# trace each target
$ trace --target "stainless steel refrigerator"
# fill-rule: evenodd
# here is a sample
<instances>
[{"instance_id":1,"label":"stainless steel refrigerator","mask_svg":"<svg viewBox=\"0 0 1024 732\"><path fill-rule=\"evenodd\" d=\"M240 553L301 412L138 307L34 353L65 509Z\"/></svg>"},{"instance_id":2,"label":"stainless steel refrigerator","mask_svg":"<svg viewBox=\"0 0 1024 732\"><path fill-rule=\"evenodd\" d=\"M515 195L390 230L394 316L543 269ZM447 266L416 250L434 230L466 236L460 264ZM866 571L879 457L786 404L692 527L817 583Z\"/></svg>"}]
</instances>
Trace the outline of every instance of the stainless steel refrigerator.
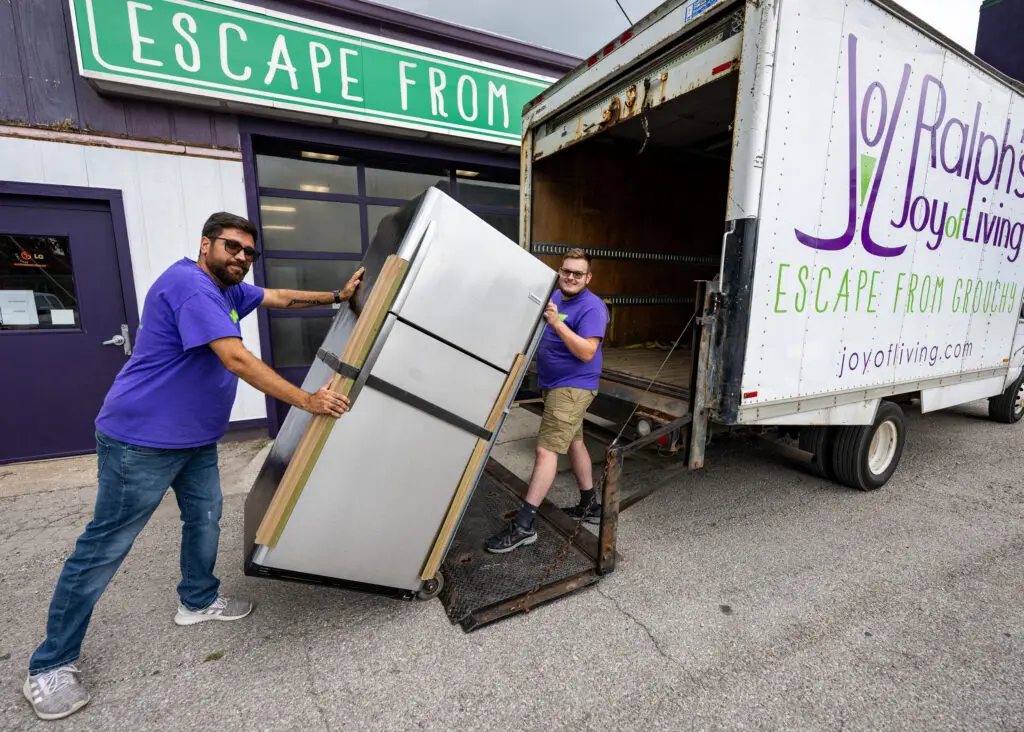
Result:
<instances>
[{"instance_id":1,"label":"stainless steel refrigerator","mask_svg":"<svg viewBox=\"0 0 1024 732\"><path fill-rule=\"evenodd\" d=\"M436 596L443 578L422 576L428 559L446 552L454 532L445 540L440 528L452 514L461 516L473 493L457 498L456 491L481 439L489 452L500 430L484 427L507 382L517 389L525 369L516 376L513 366L518 359L532 360L545 324L541 316L557 281L555 271L441 191L434 187L383 221L364 260L367 275L355 299L341 306L302 387L314 392L343 367L335 359L342 351L387 255L396 254L410 263L408 271L353 385L351 410L336 422L274 547L256 543L257 529L311 417L295 407L289 411L270 454L247 499L245 521L246 574L343 586L407 598ZM471 478L474 488L487 456ZM500 404L503 421L511 397Z\"/></svg>"}]
</instances>

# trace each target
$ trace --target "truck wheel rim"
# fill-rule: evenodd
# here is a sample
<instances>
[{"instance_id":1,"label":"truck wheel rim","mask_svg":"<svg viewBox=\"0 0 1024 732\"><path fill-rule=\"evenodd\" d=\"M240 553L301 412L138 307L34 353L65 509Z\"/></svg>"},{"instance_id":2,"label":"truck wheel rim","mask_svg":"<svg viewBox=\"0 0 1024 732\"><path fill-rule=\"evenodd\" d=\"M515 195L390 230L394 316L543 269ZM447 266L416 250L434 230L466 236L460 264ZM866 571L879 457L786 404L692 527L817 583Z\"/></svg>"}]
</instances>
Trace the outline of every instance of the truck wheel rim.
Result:
<instances>
[{"instance_id":1,"label":"truck wheel rim","mask_svg":"<svg viewBox=\"0 0 1024 732\"><path fill-rule=\"evenodd\" d=\"M1024 412L1024 382L1022 382L1018 390L1014 406L1014 412L1016 416Z\"/></svg>"},{"instance_id":2,"label":"truck wheel rim","mask_svg":"<svg viewBox=\"0 0 1024 732\"><path fill-rule=\"evenodd\" d=\"M895 455L898 439L898 432L894 423L889 420L880 424L871 441L868 453L868 465L871 472L876 475L882 474L890 465Z\"/></svg>"}]
</instances>

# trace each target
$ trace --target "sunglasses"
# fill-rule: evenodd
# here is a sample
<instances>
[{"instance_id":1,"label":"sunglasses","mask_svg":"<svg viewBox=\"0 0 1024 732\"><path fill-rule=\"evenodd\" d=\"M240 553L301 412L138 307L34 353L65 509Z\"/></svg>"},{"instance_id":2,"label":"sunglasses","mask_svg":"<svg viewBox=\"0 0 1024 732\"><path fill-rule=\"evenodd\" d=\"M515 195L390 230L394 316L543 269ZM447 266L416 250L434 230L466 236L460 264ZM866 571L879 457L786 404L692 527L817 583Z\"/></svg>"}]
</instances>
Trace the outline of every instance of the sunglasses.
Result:
<instances>
[{"instance_id":1,"label":"sunglasses","mask_svg":"<svg viewBox=\"0 0 1024 732\"><path fill-rule=\"evenodd\" d=\"M227 253L233 257L238 255L239 252L244 252L247 259L252 262L258 261L262 253L253 246L247 246L236 240L230 239L223 237L216 237L215 241L219 239L224 242L224 247Z\"/></svg>"}]
</instances>

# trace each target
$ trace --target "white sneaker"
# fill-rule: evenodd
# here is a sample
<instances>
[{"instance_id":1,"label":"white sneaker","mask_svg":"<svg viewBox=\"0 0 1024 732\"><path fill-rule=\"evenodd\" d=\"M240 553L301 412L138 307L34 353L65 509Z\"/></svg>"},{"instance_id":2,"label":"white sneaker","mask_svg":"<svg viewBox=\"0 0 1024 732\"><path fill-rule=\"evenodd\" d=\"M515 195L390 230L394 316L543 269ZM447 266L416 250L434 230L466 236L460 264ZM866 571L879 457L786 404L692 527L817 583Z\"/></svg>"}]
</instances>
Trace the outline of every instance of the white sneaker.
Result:
<instances>
[{"instance_id":1,"label":"white sneaker","mask_svg":"<svg viewBox=\"0 0 1024 732\"><path fill-rule=\"evenodd\" d=\"M35 676L29 675L26 679L23 689L24 696L31 704L37 716L43 720L57 720L70 716L90 702L90 696L79 680L80 672L73 663Z\"/></svg>"},{"instance_id":2,"label":"white sneaker","mask_svg":"<svg viewBox=\"0 0 1024 732\"><path fill-rule=\"evenodd\" d=\"M212 604L203 609L193 611L179 603L177 612L173 622L180 626L188 626L210 620L232 621L242 619L251 613L253 606L251 602L219 596Z\"/></svg>"}]
</instances>

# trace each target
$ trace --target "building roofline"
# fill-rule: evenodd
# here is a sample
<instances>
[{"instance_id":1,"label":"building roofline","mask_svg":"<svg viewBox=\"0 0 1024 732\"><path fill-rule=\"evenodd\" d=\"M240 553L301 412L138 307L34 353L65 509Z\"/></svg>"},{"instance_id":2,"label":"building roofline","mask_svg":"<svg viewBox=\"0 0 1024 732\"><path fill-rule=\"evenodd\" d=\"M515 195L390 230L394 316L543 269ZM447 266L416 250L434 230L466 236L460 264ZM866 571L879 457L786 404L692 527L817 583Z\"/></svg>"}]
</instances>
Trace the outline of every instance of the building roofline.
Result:
<instances>
[{"instance_id":1,"label":"building roofline","mask_svg":"<svg viewBox=\"0 0 1024 732\"><path fill-rule=\"evenodd\" d=\"M327 10L354 15L386 25L446 40L453 40L471 47L478 47L492 54L496 53L512 59L520 59L531 64L550 68L556 75L572 69L581 63L582 59L546 48L537 46L486 31L459 25L426 16L364 0L285 0L289 5L302 6L314 6Z\"/></svg>"}]
</instances>

